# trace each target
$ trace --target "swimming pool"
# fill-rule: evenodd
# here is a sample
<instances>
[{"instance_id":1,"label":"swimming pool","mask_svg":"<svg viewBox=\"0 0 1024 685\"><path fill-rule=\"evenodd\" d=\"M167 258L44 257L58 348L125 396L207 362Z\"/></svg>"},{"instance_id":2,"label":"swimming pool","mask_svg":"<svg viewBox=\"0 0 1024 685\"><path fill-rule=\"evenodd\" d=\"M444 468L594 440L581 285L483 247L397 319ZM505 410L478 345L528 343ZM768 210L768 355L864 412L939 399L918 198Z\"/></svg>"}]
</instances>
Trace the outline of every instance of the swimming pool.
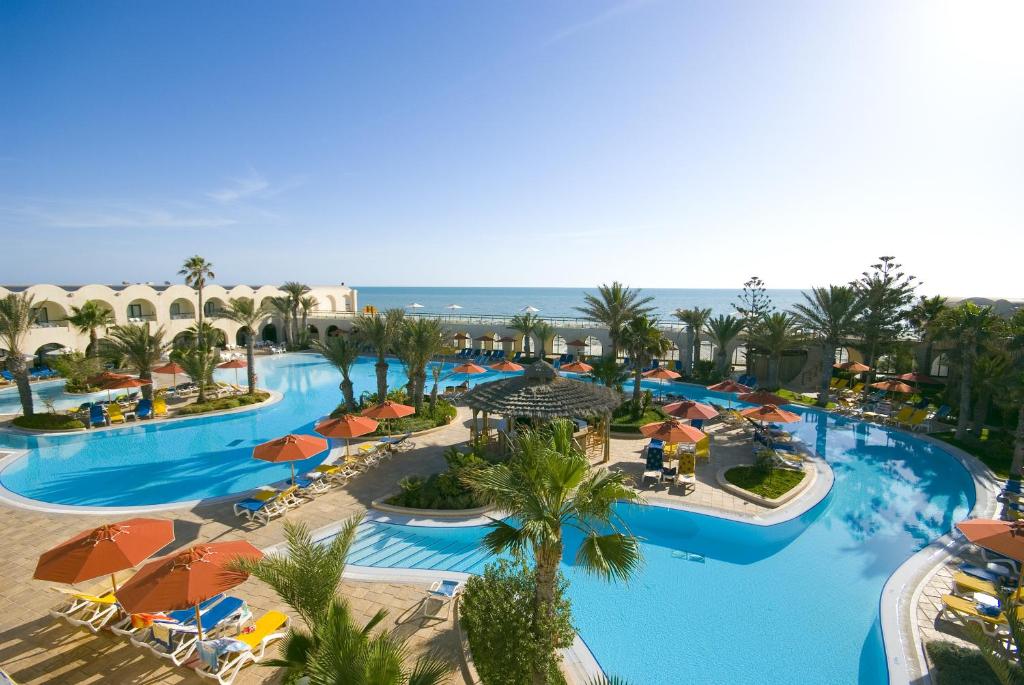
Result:
<instances>
[{"instance_id":1,"label":"swimming pool","mask_svg":"<svg viewBox=\"0 0 1024 685\"><path fill-rule=\"evenodd\" d=\"M118 430L31 437L0 432L0 449L28 450L25 455L0 470L0 485L26 498L54 504L97 506L138 506L190 501L234 494L287 478L290 474L290 464L271 464L250 458L254 445L288 433L312 433L316 421L333 410L341 400L339 373L316 354L289 354L256 358L261 387L283 393L282 401L244 413L164 422L142 423ZM351 372L356 394L376 388L373 358L360 358ZM48 397L59 405L77 406L85 399L64 394L60 382L34 387L37 397ZM407 381L402 365L392 361L388 375L390 387L397 387ZM498 374L491 371L471 377L454 376L445 383L492 381ZM325 455L295 464L298 470L313 468ZM218 371L220 380L234 380L232 371ZM3 401L18 403L15 392L13 399L5 397Z\"/></svg>"},{"instance_id":2,"label":"swimming pool","mask_svg":"<svg viewBox=\"0 0 1024 685\"><path fill-rule=\"evenodd\" d=\"M800 685L856 683L865 685L889 682L879 620L879 601L885 581L899 565L968 514L975 502L974 483L964 467L936 446L895 431L802 408L803 420L793 431L825 457L836 475L833 488L821 502L796 519L768 527L656 506L622 507L623 516L634 533L642 537L644 567L630 582L610 584L580 572L571 562L574 545L567 545L569 591L579 632L605 671L639 684L744 683ZM365 522L352 551L351 563L358 565L480 572L489 560L478 544L486 528L429 528ZM688 398L720 400L725 397L686 385Z\"/></svg>"}]
</instances>

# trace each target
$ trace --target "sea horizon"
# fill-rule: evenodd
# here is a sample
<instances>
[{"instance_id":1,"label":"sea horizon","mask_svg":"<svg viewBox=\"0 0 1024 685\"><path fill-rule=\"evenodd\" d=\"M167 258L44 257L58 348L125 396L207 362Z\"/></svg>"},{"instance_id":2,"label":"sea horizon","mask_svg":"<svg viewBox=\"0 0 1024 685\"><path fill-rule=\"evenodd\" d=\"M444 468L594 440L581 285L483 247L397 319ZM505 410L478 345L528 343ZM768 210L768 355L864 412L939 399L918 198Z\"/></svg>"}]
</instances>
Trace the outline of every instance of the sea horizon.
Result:
<instances>
[{"instance_id":1,"label":"sea horizon","mask_svg":"<svg viewBox=\"0 0 1024 685\"><path fill-rule=\"evenodd\" d=\"M573 308L583 305L585 293L596 293L596 288L550 287L505 287L483 286L478 287L404 286L368 286L350 285L357 291L359 308L372 304L378 309L401 308L422 313L451 314L455 313L479 315L484 314L508 315L518 313L528 306L536 308L540 317L577 317L582 315ZM642 295L653 297L654 315L663 320L669 320L675 310L698 307L711 308L714 315L735 313L734 303L739 301L741 289L717 288L638 288ZM803 289L766 289L777 311L789 310L794 304L803 301ZM446 308L454 303L461 308L453 311ZM423 308L408 308L413 303L418 304Z\"/></svg>"}]
</instances>

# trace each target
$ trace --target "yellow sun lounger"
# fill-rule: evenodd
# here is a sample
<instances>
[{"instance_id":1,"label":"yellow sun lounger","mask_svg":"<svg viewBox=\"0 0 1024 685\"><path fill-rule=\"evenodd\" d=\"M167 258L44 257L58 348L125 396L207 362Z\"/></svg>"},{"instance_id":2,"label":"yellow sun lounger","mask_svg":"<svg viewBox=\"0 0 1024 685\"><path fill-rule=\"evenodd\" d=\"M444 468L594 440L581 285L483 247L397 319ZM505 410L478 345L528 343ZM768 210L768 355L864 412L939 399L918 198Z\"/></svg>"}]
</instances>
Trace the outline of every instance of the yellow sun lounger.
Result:
<instances>
[{"instance_id":1,"label":"yellow sun lounger","mask_svg":"<svg viewBox=\"0 0 1024 685\"><path fill-rule=\"evenodd\" d=\"M126 419L121 410L120 406L115 403L110 403L107 407L108 418L111 424L116 423L125 423Z\"/></svg>"},{"instance_id":2,"label":"yellow sun lounger","mask_svg":"<svg viewBox=\"0 0 1024 685\"><path fill-rule=\"evenodd\" d=\"M202 677L217 681L221 685L231 685L241 668L250 663L257 663L262 659L269 644L287 636L290 619L283 612L269 611L256 621L251 632L239 634L233 638L239 649L219 653L213 643L218 641L203 641L198 644L200 663L195 668L196 673Z\"/></svg>"},{"instance_id":3,"label":"yellow sun lounger","mask_svg":"<svg viewBox=\"0 0 1024 685\"><path fill-rule=\"evenodd\" d=\"M165 398L158 397L153 400L153 414L156 416L167 416L167 407Z\"/></svg>"},{"instance_id":4,"label":"yellow sun lounger","mask_svg":"<svg viewBox=\"0 0 1024 685\"><path fill-rule=\"evenodd\" d=\"M942 597L943 607L939 614L940 618L966 626L972 624L979 626L986 634L993 636L1005 631L1008 625L1008 621L1004 610L995 616L990 616L979 611L975 601L953 595L946 595ZM1024 618L1024 607L1018 607L1016 611L1019 618Z\"/></svg>"},{"instance_id":5,"label":"yellow sun lounger","mask_svg":"<svg viewBox=\"0 0 1024 685\"><path fill-rule=\"evenodd\" d=\"M51 609L49 613L56 618L62 618L73 625L85 627L95 634L105 626L107 622L117 614L119 608L116 598L111 592L98 596L66 589L54 587L53 589L69 596L66 603L55 609Z\"/></svg>"},{"instance_id":6,"label":"yellow sun lounger","mask_svg":"<svg viewBox=\"0 0 1024 685\"><path fill-rule=\"evenodd\" d=\"M954 575L953 580L957 593L978 592L997 597L1001 594L1001 590L992 582L975 577L961 571ZM1024 589L1018 588L1009 597L1010 601L1019 604L1024 597Z\"/></svg>"}]
</instances>

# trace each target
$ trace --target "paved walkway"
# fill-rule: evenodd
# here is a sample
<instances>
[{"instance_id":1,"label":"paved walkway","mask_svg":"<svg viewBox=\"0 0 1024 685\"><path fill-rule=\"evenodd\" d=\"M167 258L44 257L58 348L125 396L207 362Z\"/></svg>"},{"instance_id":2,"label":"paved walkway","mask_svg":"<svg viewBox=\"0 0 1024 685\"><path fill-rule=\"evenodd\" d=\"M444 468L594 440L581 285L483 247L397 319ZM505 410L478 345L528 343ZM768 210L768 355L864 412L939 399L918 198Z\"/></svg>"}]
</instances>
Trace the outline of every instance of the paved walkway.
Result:
<instances>
[{"instance_id":1,"label":"paved walkway","mask_svg":"<svg viewBox=\"0 0 1024 685\"><path fill-rule=\"evenodd\" d=\"M39 554L84 529L123 517L45 513L0 506L0 528L4 535L4 558L0 564L0 664L20 683L94 683L115 681L119 683L204 683L189 668L178 668L109 634L94 635L53 620L46 612L59 602L58 594L47 589L47 584L30 580ZM461 408L456 422L438 431L416 439L417 449L396 456L343 487L333 489L288 514L288 521L301 521L315 529L366 511L371 501L394 491L398 480L412 474L428 475L444 468L443 450L468 439L468 410ZM415 583L359 583L346 581L341 588L357 615L366 621L380 606L389 609L389 628L408 638L415 654L434 649L455 659L457 643L450 621L420 621L418 613L426 587ZM199 541L219 541L244 538L261 549L283 541L283 523L279 518L268 525L251 524L233 516L230 501L152 515L174 520L176 540L163 554ZM657 496L676 497L682 502L715 507L737 513L755 514L763 508L727 494L715 486L715 472L725 463L750 462L749 435L744 429L716 428L712 464L699 466L697 491L684 496L659 489ZM252 578L233 592L246 600L257 614L270 609L287 610L273 592ZM616 439L612 444L612 467L632 473L641 468L639 453L644 441ZM252 665L242 671L236 683L278 682L277 670ZM451 683L462 682L453 669ZM119 581L132 575L124 572Z\"/></svg>"}]
</instances>

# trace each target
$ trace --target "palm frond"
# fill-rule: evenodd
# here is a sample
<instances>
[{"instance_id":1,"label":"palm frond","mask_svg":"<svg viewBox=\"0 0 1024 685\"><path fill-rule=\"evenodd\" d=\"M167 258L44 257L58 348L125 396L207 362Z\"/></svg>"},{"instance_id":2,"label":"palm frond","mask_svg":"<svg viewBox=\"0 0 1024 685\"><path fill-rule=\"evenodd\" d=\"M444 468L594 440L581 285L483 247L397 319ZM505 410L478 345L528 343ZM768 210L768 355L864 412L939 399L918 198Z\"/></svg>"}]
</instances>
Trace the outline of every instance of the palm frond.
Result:
<instances>
[{"instance_id":1,"label":"palm frond","mask_svg":"<svg viewBox=\"0 0 1024 685\"><path fill-rule=\"evenodd\" d=\"M577 552L576 563L589 572L610 579L627 580L639 566L641 558L638 542L634 537L616 532L603 535L592 533L585 536Z\"/></svg>"}]
</instances>

